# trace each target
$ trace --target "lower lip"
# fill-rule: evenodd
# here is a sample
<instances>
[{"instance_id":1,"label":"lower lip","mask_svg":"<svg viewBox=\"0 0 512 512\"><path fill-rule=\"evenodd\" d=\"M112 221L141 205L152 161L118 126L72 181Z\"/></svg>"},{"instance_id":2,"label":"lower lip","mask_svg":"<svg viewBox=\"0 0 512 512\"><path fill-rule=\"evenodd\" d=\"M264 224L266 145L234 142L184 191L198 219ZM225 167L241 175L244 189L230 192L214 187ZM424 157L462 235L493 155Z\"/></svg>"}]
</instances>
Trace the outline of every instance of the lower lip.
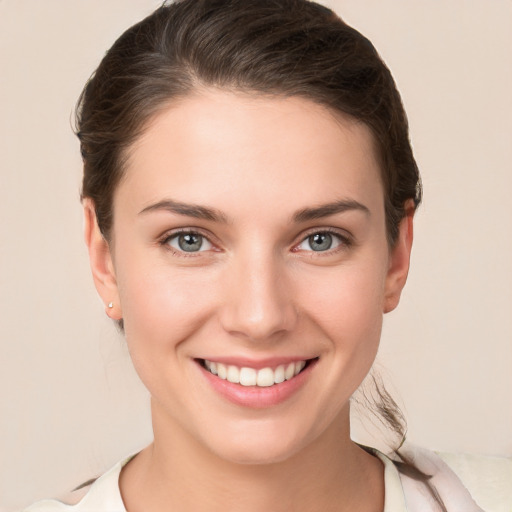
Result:
<instances>
[{"instance_id":1,"label":"lower lip","mask_svg":"<svg viewBox=\"0 0 512 512\"><path fill-rule=\"evenodd\" d=\"M309 377L318 360L312 360L299 374L291 379L269 387L247 386L247 387L224 380L214 375L203 367L201 363L197 362L198 367L201 369L202 373L208 382L216 392L229 401L237 405L252 408L265 408L274 406L284 402L299 391Z\"/></svg>"}]
</instances>

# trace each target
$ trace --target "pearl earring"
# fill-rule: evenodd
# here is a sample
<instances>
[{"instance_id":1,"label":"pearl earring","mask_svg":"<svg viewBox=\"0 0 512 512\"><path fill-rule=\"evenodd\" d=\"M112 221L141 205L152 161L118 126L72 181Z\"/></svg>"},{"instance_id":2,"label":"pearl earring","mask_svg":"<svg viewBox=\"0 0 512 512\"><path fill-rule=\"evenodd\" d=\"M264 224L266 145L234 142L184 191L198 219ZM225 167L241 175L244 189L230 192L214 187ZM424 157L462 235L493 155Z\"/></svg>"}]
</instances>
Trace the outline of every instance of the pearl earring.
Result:
<instances>
[{"instance_id":1,"label":"pearl earring","mask_svg":"<svg viewBox=\"0 0 512 512\"><path fill-rule=\"evenodd\" d=\"M110 309L113 308L113 302L109 302L108 304L108 308Z\"/></svg>"}]
</instances>

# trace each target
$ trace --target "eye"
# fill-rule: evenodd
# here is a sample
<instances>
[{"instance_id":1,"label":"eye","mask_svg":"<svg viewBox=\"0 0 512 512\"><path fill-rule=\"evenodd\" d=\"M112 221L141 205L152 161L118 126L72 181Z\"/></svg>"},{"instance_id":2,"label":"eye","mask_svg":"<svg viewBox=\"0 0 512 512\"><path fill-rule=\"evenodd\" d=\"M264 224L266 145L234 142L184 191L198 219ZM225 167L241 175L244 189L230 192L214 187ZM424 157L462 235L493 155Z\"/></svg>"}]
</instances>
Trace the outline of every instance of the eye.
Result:
<instances>
[{"instance_id":1,"label":"eye","mask_svg":"<svg viewBox=\"0 0 512 512\"><path fill-rule=\"evenodd\" d=\"M196 232L179 232L181 233L176 233L166 238L164 242L178 252L185 252L190 253L211 250L213 246L211 242L204 236Z\"/></svg>"},{"instance_id":2,"label":"eye","mask_svg":"<svg viewBox=\"0 0 512 512\"><path fill-rule=\"evenodd\" d=\"M326 231L320 231L311 234L304 239L296 248L298 250L319 252L323 252L335 249L343 245L349 245L349 241L346 238L339 234Z\"/></svg>"}]
</instances>

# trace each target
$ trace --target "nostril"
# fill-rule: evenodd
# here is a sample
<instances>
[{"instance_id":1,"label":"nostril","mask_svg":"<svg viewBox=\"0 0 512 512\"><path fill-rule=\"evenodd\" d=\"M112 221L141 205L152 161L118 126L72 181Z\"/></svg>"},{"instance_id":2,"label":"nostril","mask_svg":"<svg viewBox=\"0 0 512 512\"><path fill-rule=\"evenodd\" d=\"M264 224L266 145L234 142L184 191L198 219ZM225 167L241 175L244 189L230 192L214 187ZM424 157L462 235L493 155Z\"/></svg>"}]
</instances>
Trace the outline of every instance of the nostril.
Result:
<instances>
[{"instance_id":1,"label":"nostril","mask_svg":"<svg viewBox=\"0 0 512 512\"><path fill-rule=\"evenodd\" d=\"M241 264L230 273L230 279L225 288L225 298L219 311L219 317L224 330L235 336L258 342L273 340L294 329L297 323L298 316L289 289L285 282L285 277L274 268L269 268L266 263L263 268L260 260L252 263L247 261L243 268Z\"/></svg>"}]
</instances>

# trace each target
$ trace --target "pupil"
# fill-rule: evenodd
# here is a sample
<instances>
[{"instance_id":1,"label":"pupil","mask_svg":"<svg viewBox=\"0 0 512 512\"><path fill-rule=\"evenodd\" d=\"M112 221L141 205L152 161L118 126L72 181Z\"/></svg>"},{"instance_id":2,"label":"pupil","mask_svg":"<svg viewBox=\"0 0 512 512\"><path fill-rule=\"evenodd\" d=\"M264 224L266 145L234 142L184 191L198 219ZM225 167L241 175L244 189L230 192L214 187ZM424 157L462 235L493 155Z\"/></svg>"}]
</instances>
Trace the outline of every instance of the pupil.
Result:
<instances>
[{"instance_id":1,"label":"pupil","mask_svg":"<svg viewBox=\"0 0 512 512\"><path fill-rule=\"evenodd\" d=\"M309 241L311 248L315 251L322 251L327 250L331 247L332 243L332 236L328 233L318 233L309 237Z\"/></svg>"},{"instance_id":2,"label":"pupil","mask_svg":"<svg viewBox=\"0 0 512 512\"><path fill-rule=\"evenodd\" d=\"M179 236L178 242L180 247L183 251L190 252L198 251L202 245L202 238L200 235L190 234L183 234Z\"/></svg>"}]
</instances>

